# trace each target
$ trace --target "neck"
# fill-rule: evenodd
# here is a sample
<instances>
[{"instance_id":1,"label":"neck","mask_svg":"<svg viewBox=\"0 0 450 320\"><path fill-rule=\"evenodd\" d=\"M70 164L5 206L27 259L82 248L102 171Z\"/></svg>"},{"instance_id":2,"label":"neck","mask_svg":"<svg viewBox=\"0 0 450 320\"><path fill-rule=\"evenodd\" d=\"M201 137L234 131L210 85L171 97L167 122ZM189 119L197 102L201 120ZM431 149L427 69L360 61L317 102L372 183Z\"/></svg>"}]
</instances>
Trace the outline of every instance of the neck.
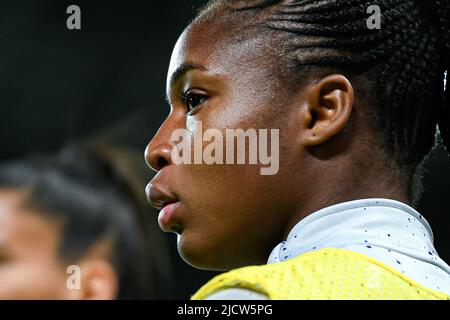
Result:
<instances>
[{"instance_id":1,"label":"neck","mask_svg":"<svg viewBox=\"0 0 450 320\"><path fill-rule=\"evenodd\" d=\"M304 190L302 195L298 197L298 202L285 231L285 238L291 229L301 220L307 216L323 208L340 203L354 200L372 198L382 198L396 200L404 203L410 205L411 203L408 190L409 182L407 175L397 170L376 164L386 162L378 162L376 158L368 163L365 157L364 161L352 162L354 164L349 166L345 159L341 160L345 163L338 164L331 166L326 163L320 163L311 171L315 173L312 176L315 181L313 188L299 188ZM349 168L345 170L335 168ZM320 171L320 175L316 174Z\"/></svg>"}]
</instances>

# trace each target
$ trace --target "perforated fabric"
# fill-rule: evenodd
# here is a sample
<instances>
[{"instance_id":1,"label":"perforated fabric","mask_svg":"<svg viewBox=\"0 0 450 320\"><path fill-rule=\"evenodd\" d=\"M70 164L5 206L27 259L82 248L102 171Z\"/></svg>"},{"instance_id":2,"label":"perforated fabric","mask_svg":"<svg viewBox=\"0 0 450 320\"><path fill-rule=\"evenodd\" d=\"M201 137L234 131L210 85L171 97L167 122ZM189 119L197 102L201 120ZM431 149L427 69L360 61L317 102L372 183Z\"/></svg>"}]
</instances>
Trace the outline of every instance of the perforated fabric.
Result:
<instances>
[{"instance_id":1,"label":"perforated fabric","mask_svg":"<svg viewBox=\"0 0 450 320\"><path fill-rule=\"evenodd\" d=\"M450 300L450 296L424 287L392 268L368 256L343 249L328 248L306 253L287 261L269 265L245 267L225 273L214 278L200 289L191 299L195 300L202 299L220 290L230 288L245 288L259 292L274 300L311 299L330 299L334 300L341 299L359 299L363 300L372 299L443 299Z\"/></svg>"},{"instance_id":2,"label":"perforated fabric","mask_svg":"<svg viewBox=\"0 0 450 320\"><path fill-rule=\"evenodd\" d=\"M272 251L268 260L267 264L282 262L294 258L307 252L328 248L338 248L360 253L371 257L395 269L416 282L430 289L450 295L450 266L440 258L433 244L433 233L431 227L423 216L413 208L403 203L389 199L362 199L336 204L319 210L307 216L297 223L289 233L286 239L278 244Z\"/></svg>"}]
</instances>

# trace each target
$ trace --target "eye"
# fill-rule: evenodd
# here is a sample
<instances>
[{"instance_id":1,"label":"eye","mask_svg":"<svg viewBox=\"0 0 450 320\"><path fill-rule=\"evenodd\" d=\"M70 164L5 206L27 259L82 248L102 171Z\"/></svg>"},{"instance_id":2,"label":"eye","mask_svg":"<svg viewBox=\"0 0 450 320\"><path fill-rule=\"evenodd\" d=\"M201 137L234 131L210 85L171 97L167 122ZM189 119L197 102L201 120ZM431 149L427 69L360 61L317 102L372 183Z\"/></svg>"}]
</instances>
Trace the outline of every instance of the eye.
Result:
<instances>
[{"instance_id":1,"label":"eye","mask_svg":"<svg viewBox=\"0 0 450 320\"><path fill-rule=\"evenodd\" d=\"M206 101L208 97L204 94L199 93L194 91L195 90L190 90L185 93L183 99L187 109L187 113L191 112L201 104Z\"/></svg>"}]
</instances>

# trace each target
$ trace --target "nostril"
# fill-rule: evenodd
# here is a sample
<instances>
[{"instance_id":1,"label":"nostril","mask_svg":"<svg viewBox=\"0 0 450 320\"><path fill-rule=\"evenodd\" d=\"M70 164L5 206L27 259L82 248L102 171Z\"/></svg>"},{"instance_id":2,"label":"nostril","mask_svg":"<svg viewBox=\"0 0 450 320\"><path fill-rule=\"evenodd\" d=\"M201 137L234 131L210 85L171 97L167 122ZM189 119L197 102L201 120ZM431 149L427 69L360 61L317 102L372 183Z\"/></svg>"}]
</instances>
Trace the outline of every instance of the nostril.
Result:
<instances>
[{"instance_id":1,"label":"nostril","mask_svg":"<svg viewBox=\"0 0 450 320\"><path fill-rule=\"evenodd\" d=\"M151 145L151 142L147 147L145 151L145 159L148 165L152 170L157 171L161 170L164 167L171 164L171 148L167 146L161 145L156 147Z\"/></svg>"},{"instance_id":2,"label":"nostril","mask_svg":"<svg viewBox=\"0 0 450 320\"><path fill-rule=\"evenodd\" d=\"M159 157L157 163L158 168L159 170L166 166L167 164L168 166L168 161L164 158L163 157Z\"/></svg>"}]
</instances>

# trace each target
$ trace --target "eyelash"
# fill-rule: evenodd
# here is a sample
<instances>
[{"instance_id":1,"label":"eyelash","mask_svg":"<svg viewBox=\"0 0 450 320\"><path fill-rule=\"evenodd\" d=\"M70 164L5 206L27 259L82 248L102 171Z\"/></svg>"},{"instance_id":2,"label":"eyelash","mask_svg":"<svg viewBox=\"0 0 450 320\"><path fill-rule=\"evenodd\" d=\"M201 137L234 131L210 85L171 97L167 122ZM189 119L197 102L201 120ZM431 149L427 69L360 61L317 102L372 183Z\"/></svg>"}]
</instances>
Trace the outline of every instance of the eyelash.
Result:
<instances>
[{"instance_id":1,"label":"eyelash","mask_svg":"<svg viewBox=\"0 0 450 320\"><path fill-rule=\"evenodd\" d=\"M197 93L192 90L188 90L182 97L182 99L186 107L186 113L189 114L208 99L208 97L204 94ZM192 102L191 98L200 98L201 101L196 105L194 107L190 108L190 103Z\"/></svg>"}]
</instances>

